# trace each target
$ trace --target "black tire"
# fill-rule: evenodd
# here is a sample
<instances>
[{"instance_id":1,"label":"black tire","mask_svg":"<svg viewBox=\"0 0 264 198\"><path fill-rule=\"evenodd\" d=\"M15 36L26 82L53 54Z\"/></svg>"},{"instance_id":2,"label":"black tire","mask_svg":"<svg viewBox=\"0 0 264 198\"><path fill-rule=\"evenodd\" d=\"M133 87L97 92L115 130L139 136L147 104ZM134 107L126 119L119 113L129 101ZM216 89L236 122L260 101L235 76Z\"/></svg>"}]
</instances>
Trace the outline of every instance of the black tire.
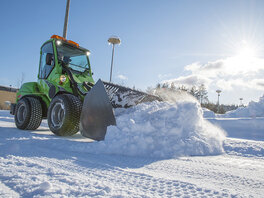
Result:
<instances>
[{"instance_id":1,"label":"black tire","mask_svg":"<svg viewBox=\"0 0 264 198\"><path fill-rule=\"evenodd\" d=\"M39 100L33 97L25 97L18 101L15 112L15 123L17 127L18 128L24 130L35 130L40 126L42 119L42 108L41 104Z\"/></svg>"},{"instance_id":2,"label":"black tire","mask_svg":"<svg viewBox=\"0 0 264 198\"><path fill-rule=\"evenodd\" d=\"M74 95L68 94L63 94L55 97L52 101L49 107L48 112L48 124L51 131L55 134L59 136L68 136L76 134L79 130L80 115L81 113L82 104L80 100L76 97Z\"/></svg>"}]
</instances>

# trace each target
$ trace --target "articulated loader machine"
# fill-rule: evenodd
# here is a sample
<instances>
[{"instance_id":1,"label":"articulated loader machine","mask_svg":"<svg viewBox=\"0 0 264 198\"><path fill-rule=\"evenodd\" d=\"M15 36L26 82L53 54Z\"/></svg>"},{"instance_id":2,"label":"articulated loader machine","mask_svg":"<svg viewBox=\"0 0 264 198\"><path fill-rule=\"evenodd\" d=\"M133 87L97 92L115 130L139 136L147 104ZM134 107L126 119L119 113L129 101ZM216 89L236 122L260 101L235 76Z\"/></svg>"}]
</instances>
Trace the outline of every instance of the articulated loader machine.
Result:
<instances>
[{"instance_id":1,"label":"articulated loader machine","mask_svg":"<svg viewBox=\"0 0 264 198\"><path fill-rule=\"evenodd\" d=\"M131 89L111 83L99 80L95 83L92 76L93 75L89 60L89 50L81 47L77 43L54 34L51 38L42 45L40 54L38 81L25 83L21 87L17 93L16 103L11 105L10 113L15 116L15 123L18 128L24 130L34 130L39 127L43 119L47 119L50 130L55 134L61 136L70 136L80 131L83 136L99 141L104 139L107 130L107 126L116 124L113 108L123 107L127 108L143 102L160 100L159 97Z\"/></svg>"}]
</instances>

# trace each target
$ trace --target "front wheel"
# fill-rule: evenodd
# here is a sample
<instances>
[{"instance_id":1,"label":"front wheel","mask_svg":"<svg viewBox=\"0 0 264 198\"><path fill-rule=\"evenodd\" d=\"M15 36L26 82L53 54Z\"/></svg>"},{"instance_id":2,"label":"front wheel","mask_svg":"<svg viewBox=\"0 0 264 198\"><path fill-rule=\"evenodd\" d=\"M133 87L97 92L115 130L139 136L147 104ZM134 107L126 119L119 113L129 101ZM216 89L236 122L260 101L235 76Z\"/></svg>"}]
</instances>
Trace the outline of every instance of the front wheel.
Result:
<instances>
[{"instance_id":1,"label":"front wheel","mask_svg":"<svg viewBox=\"0 0 264 198\"><path fill-rule=\"evenodd\" d=\"M55 134L61 136L67 136L72 135L78 132L79 130L79 126L81 110L82 105L80 100L76 97L74 95L68 94L63 94L55 97L52 101L49 107L48 112L48 124L51 131Z\"/></svg>"}]
</instances>

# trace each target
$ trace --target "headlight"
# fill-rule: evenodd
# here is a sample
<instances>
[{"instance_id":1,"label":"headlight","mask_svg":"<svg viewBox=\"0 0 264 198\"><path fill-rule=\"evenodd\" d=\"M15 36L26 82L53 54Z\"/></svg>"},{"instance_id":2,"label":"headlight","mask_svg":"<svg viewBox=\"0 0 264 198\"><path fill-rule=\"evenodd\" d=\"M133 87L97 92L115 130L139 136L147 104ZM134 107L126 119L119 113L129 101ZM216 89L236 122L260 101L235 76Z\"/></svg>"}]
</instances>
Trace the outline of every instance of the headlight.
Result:
<instances>
[{"instance_id":1,"label":"headlight","mask_svg":"<svg viewBox=\"0 0 264 198\"><path fill-rule=\"evenodd\" d=\"M57 40L56 43L59 47L62 43L62 41L61 40Z\"/></svg>"},{"instance_id":2,"label":"headlight","mask_svg":"<svg viewBox=\"0 0 264 198\"><path fill-rule=\"evenodd\" d=\"M88 56L92 53L89 51L87 51L86 54Z\"/></svg>"},{"instance_id":3,"label":"headlight","mask_svg":"<svg viewBox=\"0 0 264 198\"><path fill-rule=\"evenodd\" d=\"M62 83L66 81L67 79L65 75L61 75L60 78L60 80Z\"/></svg>"}]
</instances>

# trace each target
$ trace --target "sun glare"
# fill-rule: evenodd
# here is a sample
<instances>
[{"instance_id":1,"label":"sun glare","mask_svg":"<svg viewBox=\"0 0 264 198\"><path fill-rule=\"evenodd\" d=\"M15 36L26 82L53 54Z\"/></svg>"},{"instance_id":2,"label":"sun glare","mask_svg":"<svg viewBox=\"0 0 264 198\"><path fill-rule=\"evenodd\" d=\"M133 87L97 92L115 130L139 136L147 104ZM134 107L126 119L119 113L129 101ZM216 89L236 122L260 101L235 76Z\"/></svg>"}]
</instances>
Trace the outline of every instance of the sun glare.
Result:
<instances>
[{"instance_id":1,"label":"sun glare","mask_svg":"<svg viewBox=\"0 0 264 198\"><path fill-rule=\"evenodd\" d=\"M257 52L256 47L255 47L245 40L242 40L240 44L237 49L236 56L237 57L241 58L245 60L250 60L248 59L256 58L257 56Z\"/></svg>"},{"instance_id":2,"label":"sun glare","mask_svg":"<svg viewBox=\"0 0 264 198\"><path fill-rule=\"evenodd\" d=\"M253 45L245 40L242 40L237 46L236 50L235 51L235 55L229 58L228 60L229 66L230 64L229 70L233 72L241 72L248 73L248 72L257 70L259 68L259 64L255 64L258 59L258 48Z\"/></svg>"},{"instance_id":3,"label":"sun glare","mask_svg":"<svg viewBox=\"0 0 264 198\"><path fill-rule=\"evenodd\" d=\"M256 52L255 49L254 49L251 47L246 46L244 47L238 51L237 56L244 58L254 58L256 56Z\"/></svg>"}]
</instances>

